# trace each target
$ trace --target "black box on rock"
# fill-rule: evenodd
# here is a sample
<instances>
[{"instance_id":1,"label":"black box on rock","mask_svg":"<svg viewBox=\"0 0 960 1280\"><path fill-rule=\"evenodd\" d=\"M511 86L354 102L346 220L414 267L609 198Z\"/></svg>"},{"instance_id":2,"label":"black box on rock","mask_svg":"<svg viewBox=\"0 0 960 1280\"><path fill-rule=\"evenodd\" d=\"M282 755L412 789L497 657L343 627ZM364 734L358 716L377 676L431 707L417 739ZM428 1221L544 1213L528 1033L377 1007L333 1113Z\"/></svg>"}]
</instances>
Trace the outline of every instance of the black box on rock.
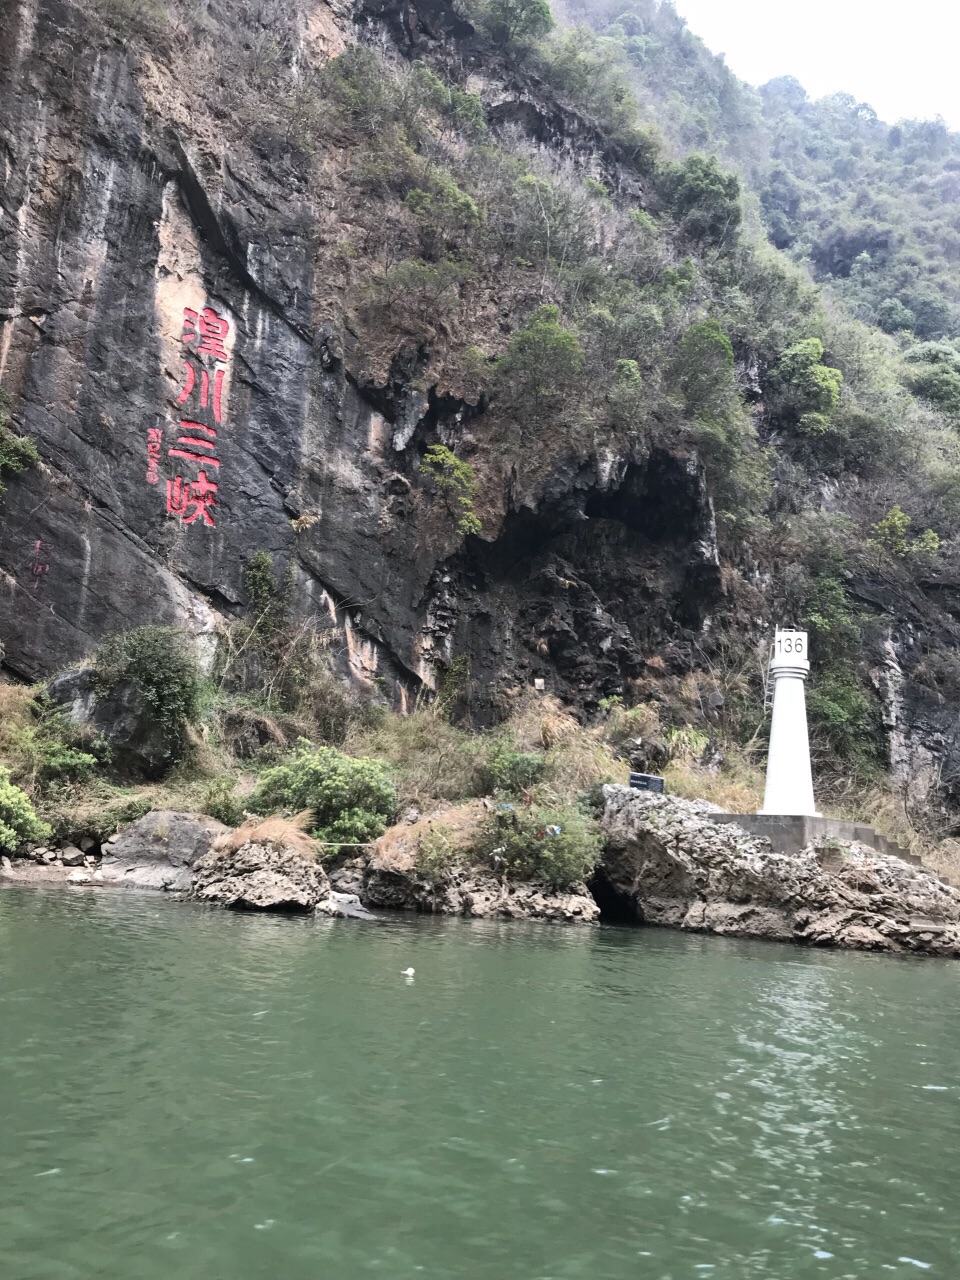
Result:
<instances>
[{"instance_id":1,"label":"black box on rock","mask_svg":"<svg viewBox=\"0 0 960 1280\"><path fill-rule=\"evenodd\" d=\"M658 793L664 793L665 787L664 777L642 773L630 772L629 785L633 789Z\"/></svg>"}]
</instances>

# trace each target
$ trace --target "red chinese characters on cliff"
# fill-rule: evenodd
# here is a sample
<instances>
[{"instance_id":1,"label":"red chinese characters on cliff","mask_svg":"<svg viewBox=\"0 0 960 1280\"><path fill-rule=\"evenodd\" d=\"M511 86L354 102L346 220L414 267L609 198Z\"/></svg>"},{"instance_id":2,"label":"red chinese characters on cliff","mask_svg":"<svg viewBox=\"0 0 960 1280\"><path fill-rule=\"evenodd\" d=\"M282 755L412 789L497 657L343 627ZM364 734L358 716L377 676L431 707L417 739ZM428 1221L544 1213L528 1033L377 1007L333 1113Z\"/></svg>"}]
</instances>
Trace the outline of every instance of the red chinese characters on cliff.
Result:
<instances>
[{"instance_id":1,"label":"red chinese characters on cliff","mask_svg":"<svg viewBox=\"0 0 960 1280\"><path fill-rule=\"evenodd\" d=\"M220 461L217 455L218 428L222 423L222 400L225 369L216 366L228 363L229 357L225 344L230 327L229 322L210 306L200 311L184 308L182 333L184 377L177 401L185 415L179 420L179 433L174 445L167 449L167 457L177 460L177 474L166 482L166 512L187 524L200 523L215 528L214 510L217 498Z\"/></svg>"},{"instance_id":2,"label":"red chinese characters on cliff","mask_svg":"<svg viewBox=\"0 0 960 1280\"><path fill-rule=\"evenodd\" d=\"M49 572L50 565L49 560L49 549L46 543L38 539L34 544L32 553L28 565L33 581L33 590L37 590L43 577Z\"/></svg>"}]
</instances>

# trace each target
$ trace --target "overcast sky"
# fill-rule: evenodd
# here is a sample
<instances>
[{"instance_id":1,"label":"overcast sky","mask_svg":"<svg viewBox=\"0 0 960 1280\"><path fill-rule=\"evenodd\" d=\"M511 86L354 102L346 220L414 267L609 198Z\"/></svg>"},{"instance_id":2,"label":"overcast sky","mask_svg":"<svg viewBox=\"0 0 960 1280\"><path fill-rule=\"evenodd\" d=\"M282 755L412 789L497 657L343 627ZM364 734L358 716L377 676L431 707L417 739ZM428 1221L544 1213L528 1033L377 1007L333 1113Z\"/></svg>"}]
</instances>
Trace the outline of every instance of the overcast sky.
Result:
<instances>
[{"instance_id":1,"label":"overcast sky","mask_svg":"<svg viewBox=\"0 0 960 1280\"><path fill-rule=\"evenodd\" d=\"M677 10L714 53L725 53L727 63L738 76L757 86L778 75L794 75L814 98L843 90L872 105L887 123L903 117L932 118L941 114L952 128L960 130L960 0L801 0L675 0Z\"/></svg>"}]
</instances>

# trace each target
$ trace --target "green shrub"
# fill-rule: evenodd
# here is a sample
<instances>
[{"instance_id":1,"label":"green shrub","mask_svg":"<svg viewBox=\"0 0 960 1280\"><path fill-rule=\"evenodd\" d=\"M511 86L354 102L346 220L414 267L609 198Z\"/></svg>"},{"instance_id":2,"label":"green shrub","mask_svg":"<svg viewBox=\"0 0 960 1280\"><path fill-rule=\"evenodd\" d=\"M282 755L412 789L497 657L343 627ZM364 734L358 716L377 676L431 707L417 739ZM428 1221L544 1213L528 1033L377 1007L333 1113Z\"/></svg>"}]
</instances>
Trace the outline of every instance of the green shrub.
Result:
<instances>
[{"instance_id":1,"label":"green shrub","mask_svg":"<svg viewBox=\"0 0 960 1280\"><path fill-rule=\"evenodd\" d=\"M199 806L201 812L231 827L238 827L244 820L244 806L235 796L236 780L232 775L227 774L215 779L206 790Z\"/></svg>"},{"instance_id":2,"label":"green shrub","mask_svg":"<svg viewBox=\"0 0 960 1280\"><path fill-rule=\"evenodd\" d=\"M253 554L243 576L243 581L247 592L250 612L253 616L257 643L262 645L285 627L288 618L294 584L292 559L285 575L279 575L275 572L272 553L260 550Z\"/></svg>"},{"instance_id":3,"label":"green shrub","mask_svg":"<svg viewBox=\"0 0 960 1280\"><path fill-rule=\"evenodd\" d=\"M382 833L396 810L396 795L394 787L381 762L367 758L353 758L332 747L317 748L302 739L285 763L265 771L249 803L251 811L265 814L278 811L299 812L308 809L314 811L312 834L320 841L330 843L362 843L374 840Z\"/></svg>"},{"instance_id":4,"label":"green shrub","mask_svg":"<svg viewBox=\"0 0 960 1280\"><path fill-rule=\"evenodd\" d=\"M54 782L78 782L88 780L98 764L109 763L110 755L109 745L102 738L88 739L80 728L71 724L61 709L51 703L43 693L26 703L26 714L9 716L0 735L0 752L11 766L13 777L31 793Z\"/></svg>"},{"instance_id":5,"label":"green shrub","mask_svg":"<svg viewBox=\"0 0 960 1280\"><path fill-rule=\"evenodd\" d=\"M877 706L859 686L853 671L840 668L835 671L821 672L809 692L808 707L810 722L811 744L815 752L828 754L853 766L876 767L879 763L883 733Z\"/></svg>"},{"instance_id":6,"label":"green shrub","mask_svg":"<svg viewBox=\"0 0 960 1280\"><path fill-rule=\"evenodd\" d=\"M932 403L950 417L960 417L960 352L955 341L938 341L918 344L907 352L905 358L909 366L906 382L909 388L915 395Z\"/></svg>"},{"instance_id":7,"label":"green shrub","mask_svg":"<svg viewBox=\"0 0 960 1280\"><path fill-rule=\"evenodd\" d=\"M438 256L448 244L462 246L466 237L480 225L481 215L475 200L460 188L450 175L438 168L433 168L426 177L426 185L415 187L407 193L404 203L418 221L423 249L432 256Z\"/></svg>"},{"instance_id":8,"label":"green shrub","mask_svg":"<svg viewBox=\"0 0 960 1280\"><path fill-rule=\"evenodd\" d=\"M497 362L495 380L497 391L518 414L529 419L536 428L546 417L560 410L574 393L584 365L584 356L576 336L560 324L558 307L544 306L538 309L528 323L514 332L504 353Z\"/></svg>"},{"instance_id":9,"label":"green shrub","mask_svg":"<svg viewBox=\"0 0 960 1280\"><path fill-rule=\"evenodd\" d=\"M21 845L28 842L39 843L50 838L52 831L49 825L38 818L26 794L10 782L10 771L0 765L0 850L13 852Z\"/></svg>"},{"instance_id":10,"label":"green shrub","mask_svg":"<svg viewBox=\"0 0 960 1280\"><path fill-rule=\"evenodd\" d=\"M527 806L501 802L480 828L477 850L492 867L511 878L532 880L565 889L589 876L601 855L602 839L598 825L577 806L544 801Z\"/></svg>"},{"instance_id":11,"label":"green shrub","mask_svg":"<svg viewBox=\"0 0 960 1280\"><path fill-rule=\"evenodd\" d=\"M471 465L458 457L446 446L437 444L428 448L421 463L421 473L430 478L434 485L445 497L457 522L457 531L464 536L480 533L482 525L475 513L473 505L478 489L475 473Z\"/></svg>"},{"instance_id":12,"label":"green shrub","mask_svg":"<svg viewBox=\"0 0 960 1280\"><path fill-rule=\"evenodd\" d=\"M431 264L418 258L407 258L387 270L381 278L367 282L366 292L370 303L385 310L401 310L432 321L438 315L446 314L458 305L461 285L472 277L470 268L447 257Z\"/></svg>"},{"instance_id":13,"label":"green shrub","mask_svg":"<svg viewBox=\"0 0 960 1280\"><path fill-rule=\"evenodd\" d=\"M773 413L786 424L795 426L800 432L809 436L817 436L825 433L839 404L843 375L840 370L823 364L824 348L819 338L808 338L795 343L784 351L772 373Z\"/></svg>"},{"instance_id":14,"label":"green shrub","mask_svg":"<svg viewBox=\"0 0 960 1280\"><path fill-rule=\"evenodd\" d=\"M548 0L487 0L480 12L480 20L493 40L500 46L522 46L528 41L538 39L548 33L555 25Z\"/></svg>"},{"instance_id":15,"label":"green shrub","mask_svg":"<svg viewBox=\"0 0 960 1280\"><path fill-rule=\"evenodd\" d=\"M198 714L201 679L196 661L188 647L186 636L175 628L147 625L109 638L100 643L96 657L96 684L99 692L107 694L124 682L132 682L144 700L152 709L157 720L172 737L178 735Z\"/></svg>"},{"instance_id":16,"label":"green shrub","mask_svg":"<svg viewBox=\"0 0 960 1280\"><path fill-rule=\"evenodd\" d=\"M372 49L360 44L352 44L342 53L327 63L322 73L322 90L341 121L360 133L374 138L397 119L399 106L395 80L386 73L382 61Z\"/></svg>"},{"instance_id":17,"label":"green shrub","mask_svg":"<svg viewBox=\"0 0 960 1280\"><path fill-rule=\"evenodd\" d=\"M5 475L16 474L40 463L40 457L35 444L29 437L19 436L8 427L9 418L10 400L6 393L0 389L0 495L4 490L3 479Z\"/></svg>"},{"instance_id":18,"label":"green shrub","mask_svg":"<svg viewBox=\"0 0 960 1280\"><path fill-rule=\"evenodd\" d=\"M500 743L491 754L484 775L487 790L494 792L502 792L517 795L529 789L542 780L546 765L546 757L541 753L516 751Z\"/></svg>"},{"instance_id":19,"label":"green shrub","mask_svg":"<svg viewBox=\"0 0 960 1280\"><path fill-rule=\"evenodd\" d=\"M940 548L940 539L934 530L928 528L916 538L908 538L908 530L912 520L896 503L885 516L871 528L871 535L866 544L878 552L878 565L885 555L902 561L911 558L925 558L936 554Z\"/></svg>"},{"instance_id":20,"label":"green shrub","mask_svg":"<svg viewBox=\"0 0 960 1280\"><path fill-rule=\"evenodd\" d=\"M720 412L726 409L735 392L733 348L729 338L716 319L712 319L689 326L681 339L675 366L675 372L689 412L699 414L705 411Z\"/></svg>"},{"instance_id":21,"label":"green shrub","mask_svg":"<svg viewBox=\"0 0 960 1280\"><path fill-rule=\"evenodd\" d=\"M720 245L734 237L742 220L739 179L735 175L721 169L715 157L690 155L683 162L665 166L661 180L672 213L686 234L694 239Z\"/></svg>"},{"instance_id":22,"label":"green shrub","mask_svg":"<svg viewBox=\"0 0 960 1280\"><path fill-rule=\"evenodd\" d=\"M441 879L447 871L463 859L459 851L455 848L446 832L438 824L420 837L415 863L417 872L426 879L435 882Z\"/></svg>"}]
</instances>

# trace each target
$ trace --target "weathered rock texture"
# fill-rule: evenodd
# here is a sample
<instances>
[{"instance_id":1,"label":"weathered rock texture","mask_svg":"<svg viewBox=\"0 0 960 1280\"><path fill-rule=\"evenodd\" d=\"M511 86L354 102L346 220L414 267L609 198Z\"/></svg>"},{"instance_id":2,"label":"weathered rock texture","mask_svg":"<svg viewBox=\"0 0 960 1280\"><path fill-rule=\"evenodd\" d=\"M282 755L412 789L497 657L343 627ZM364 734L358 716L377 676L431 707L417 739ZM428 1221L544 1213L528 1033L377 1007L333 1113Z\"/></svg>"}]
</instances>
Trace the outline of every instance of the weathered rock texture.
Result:
<instances>
[{"instance_id":1,"label":"weathered rock texture","mask_svg":"<svg viewBox=\"0 0 960 1280\"><path fill-rule=\"evenodd\" d=\"M471 864L467 855L471 838L483 815L480 801L452 808L443 809L415 823L401 823L388 830L376 843L368 856L354 860L331 877L337 887L357 892L364 903L372 908L405 908L427 913L473 917L541 920L553 923L596 923L601 912L584 884L562 891L540 884L505 881L486 869ZM461 856L450 865L427 874L417 866L417 856L421 839L437 822Z\"/></svg>"},{"instance_id":2,"label":"weathered rock texture","mask_svg":"<svg viewBox=\"0 0 960 1280\"><path fill-rule=\"evenodd\" d=\"M607 786L603 819L606 849L596 891L608 907L644 923L726 934L859 949L960 956L960 891L926 872L853 843L809 848L792 855L772 853L768 841L754 838L736 826L711 823L708 805Z\"/></svg>"},{"instance_id":3,"label":"weathered rock texture","mask_svg":"<svg viewBox=\"0 0 960 1280\"><path fill-rule=\"evenodd\" d=\"M259 911L311 912L328 901L331 888L322 866L289 850L249 842L236 850L213 850L203 856L193 868L192 895L201 900L236 909Z\"/></svg>"},{"instance_id":4,"label":"weathered rock texture","mask_svg":"<svg viewBox=\"0 0 960 1280\"><path fill-rule=\"evenodd\" d=\"M206 816L163 810L154 810L123 830L117 839L105 846L97 878L101 883L126 887L186 891L192 883L194 866L210 849L215 839L228 830L222 823Z\"/></svg>"}]
</instances>

